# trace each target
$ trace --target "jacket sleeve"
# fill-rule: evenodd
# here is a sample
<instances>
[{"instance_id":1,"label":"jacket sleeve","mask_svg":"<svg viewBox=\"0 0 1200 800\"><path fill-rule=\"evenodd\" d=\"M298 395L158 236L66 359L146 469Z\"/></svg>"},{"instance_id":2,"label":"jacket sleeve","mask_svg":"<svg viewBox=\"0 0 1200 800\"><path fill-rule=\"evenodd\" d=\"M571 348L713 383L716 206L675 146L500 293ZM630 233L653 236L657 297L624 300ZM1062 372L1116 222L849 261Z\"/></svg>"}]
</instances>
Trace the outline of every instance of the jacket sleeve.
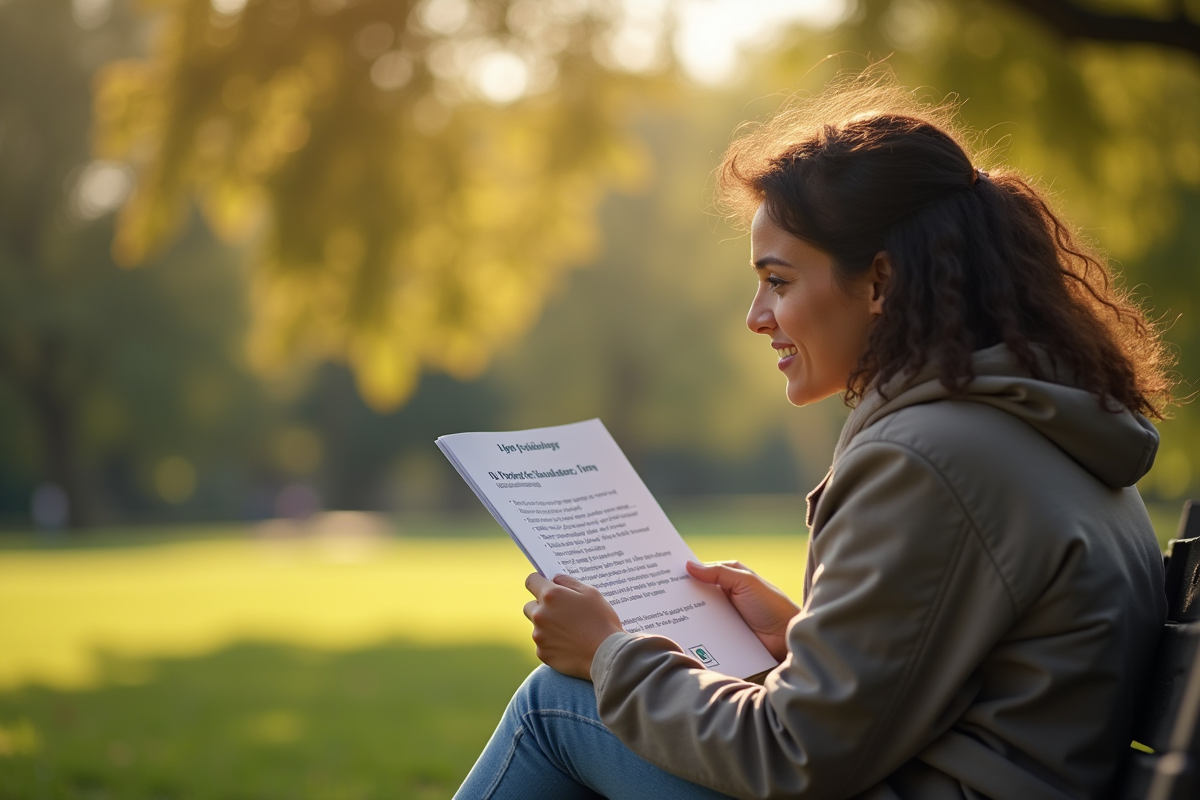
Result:
<instances>
[{"instance_id":1,"label":"jacket sleeve","mask_svg":"<svg viewBox=\"0 0 1200 800\"><path fill-rule=\"evenodd\" d=\"M968 513L944 477L921 455L901 445L870 441L852 446L840 460L816 510L811 556L815 565L811 591L788 629L789 655L761 686L703 670L665 637L615 634L605 641L593 661L592 673L601 719L630 749L670 772L736 797L843 798L876 785L933 741L954 722L979 691L978 664L1016 617L1012 596Z\"/></svg>"}]
</instances>

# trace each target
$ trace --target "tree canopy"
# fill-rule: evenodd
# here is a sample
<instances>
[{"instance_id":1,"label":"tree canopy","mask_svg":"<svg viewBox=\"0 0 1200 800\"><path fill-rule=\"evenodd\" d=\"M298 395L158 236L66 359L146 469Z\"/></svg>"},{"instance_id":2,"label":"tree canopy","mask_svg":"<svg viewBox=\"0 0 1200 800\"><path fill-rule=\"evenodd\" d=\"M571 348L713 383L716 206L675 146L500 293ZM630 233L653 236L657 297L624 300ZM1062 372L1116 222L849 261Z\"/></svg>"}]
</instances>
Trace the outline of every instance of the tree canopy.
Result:
<instances>
[{"instance_id":1,"label":"tree canopy","mask_svg":"<svg viewBox=\"0 0 1200 800\"><path fill-rule=\"evenodd\" d=\"M346 359L355 368L363 396L377 409L391 408L410 394L420 370L433 368L463 377L478 374L493 351L527 330L564 269L595 253L594 209L606 190L635 182L643 167L638 148L618 123L628 81L604 69L592 55L612 21L613 8L577 2L410 0L163 0L150 4L160 17L149 58L112 63L100 76L96 95L97 152L136 163L140 177L136 192L120 215L114 251L121 263L137 264L161 249L179 228L194 195L214 231L228 240L249 239L255 261L253 359L266 369L300 355Z\"/></svg>"}]
</instances>

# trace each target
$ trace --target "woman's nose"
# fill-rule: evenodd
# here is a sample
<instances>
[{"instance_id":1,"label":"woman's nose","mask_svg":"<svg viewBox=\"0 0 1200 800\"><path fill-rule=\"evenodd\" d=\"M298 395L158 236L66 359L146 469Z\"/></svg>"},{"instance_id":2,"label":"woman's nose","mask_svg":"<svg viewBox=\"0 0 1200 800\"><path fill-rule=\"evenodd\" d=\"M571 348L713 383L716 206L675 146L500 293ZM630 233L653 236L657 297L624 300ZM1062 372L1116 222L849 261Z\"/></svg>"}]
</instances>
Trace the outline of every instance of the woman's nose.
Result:
<instances>
[{"instance_id":1,"label":"woman's nose","mask_svg":"<svg viewBox=\"0 0 1200 800\"><path fill-rule=\"evenodd\" d=\"M754 333L770 334L774 328L774 321L773 314L768 304L762 301L760 292L755 296L748 313L746 321L747 327Z\"/></svg>"}]
</instances>

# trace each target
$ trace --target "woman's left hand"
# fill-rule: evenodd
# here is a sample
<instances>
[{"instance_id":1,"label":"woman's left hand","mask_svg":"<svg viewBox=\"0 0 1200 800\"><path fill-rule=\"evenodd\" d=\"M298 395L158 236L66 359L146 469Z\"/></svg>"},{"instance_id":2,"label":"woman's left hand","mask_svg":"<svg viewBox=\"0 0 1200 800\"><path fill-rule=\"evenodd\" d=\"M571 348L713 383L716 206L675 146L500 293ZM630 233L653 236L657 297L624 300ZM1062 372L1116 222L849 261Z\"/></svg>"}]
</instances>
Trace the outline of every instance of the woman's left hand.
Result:
<instances>
[{"instance_id":1,"label":"woman's left hand","mask_svg":"<svg viewBox=\"0 0 1200 800\"><path fill-rule=\"evenodd\" d=\"M599 646L610 634L623 631L619 616L599 591L567 575L557 575L552 582L536 572L526 578L525 586L536 598L524 605L524 614L534 625L532 637L537 647L537 655L540 660L560 673L589 680L592 661Z\"/></svg>"}]
</instances>

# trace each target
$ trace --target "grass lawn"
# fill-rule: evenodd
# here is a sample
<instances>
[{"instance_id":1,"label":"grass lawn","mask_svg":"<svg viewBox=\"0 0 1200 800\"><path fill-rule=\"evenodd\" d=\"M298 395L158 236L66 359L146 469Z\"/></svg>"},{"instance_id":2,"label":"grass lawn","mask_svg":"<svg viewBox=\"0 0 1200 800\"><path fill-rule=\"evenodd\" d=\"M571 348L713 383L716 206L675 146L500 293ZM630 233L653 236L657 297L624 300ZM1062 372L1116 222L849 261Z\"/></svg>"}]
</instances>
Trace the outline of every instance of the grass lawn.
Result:
<instances>
[{"instance_id":1,"label":"grass lawn","mask_svg":"<svg viewBox=\"0 0 1200 800\"><path fill-rule=\"evenodd\" d=\"M428 520L401 529L401 536L376 539L328 536L287 539L252 538L244 527L95 535L87 546L36 547L24 539L0 540L0 800L55 798L129 799L238 798L448 798L484 744L510 694L535 662L521 608L528 565L515 547L490 522ZM805 547L793 511L736 509L673 515L701 559L738 558L798 596ZM754 535L730 535L745 519L756 519Z\"/></svg>"}]
</instances>

